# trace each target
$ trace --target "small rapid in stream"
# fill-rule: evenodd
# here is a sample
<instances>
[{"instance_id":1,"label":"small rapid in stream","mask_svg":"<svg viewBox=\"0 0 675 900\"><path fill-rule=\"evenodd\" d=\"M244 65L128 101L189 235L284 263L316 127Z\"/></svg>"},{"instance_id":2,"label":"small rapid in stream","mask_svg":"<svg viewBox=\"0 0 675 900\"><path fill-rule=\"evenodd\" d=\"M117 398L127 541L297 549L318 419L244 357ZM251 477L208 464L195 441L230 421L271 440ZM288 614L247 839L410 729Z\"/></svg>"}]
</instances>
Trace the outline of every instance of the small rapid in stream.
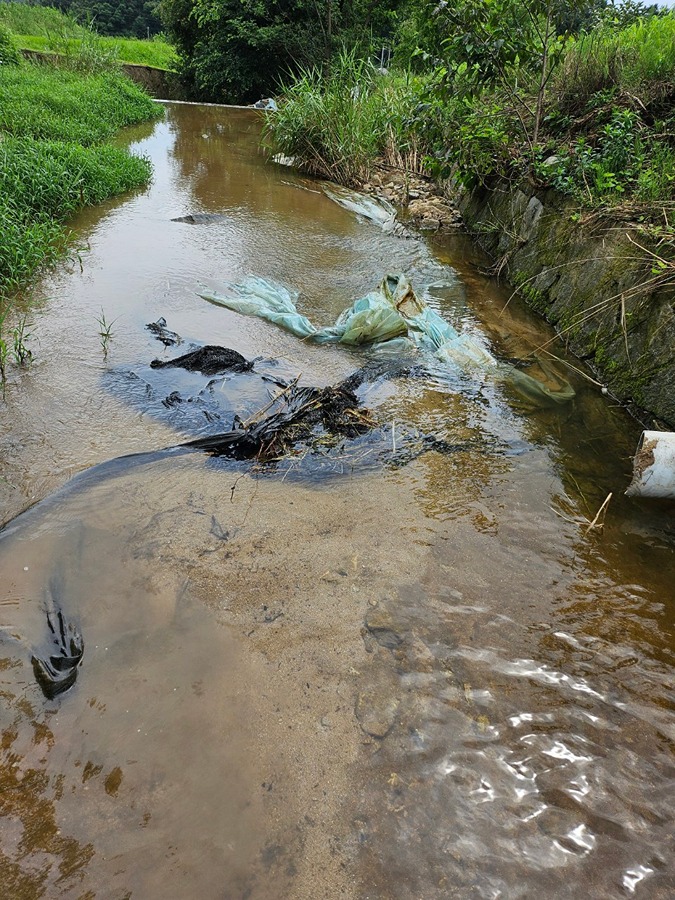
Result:
<instances>
[{"instance_id":1,"label":"small rapid in stream","mask_svg":"<svg viewBox=\"0 0 675 900\"><path fill-rule=\"evenodd\" d=\"M640 429L621 409L561 361L536 362L525 370L545 381L551 372L572 382L577 396L568 403L537 409L490 375L432 370L377 381L358 396L378 427L370 437L284 457L269 465L213 458L200 452L157 452L247 419L263 407L278 382L324 387L340 383L372 357L368 349L310 345L274 326L210 304L199 296L253 275L299 290L298 310L322 327L391 272L402 272L442 316L502 360L523 360L540 346L567 360L548 328L479 268L483 262L464 236L386 233L333 202L309 178L264 160L258 148L260 120L256 112L170 104L165 121L135 130L122 138L153 161L155 181L147 191L85 212L74 223L80 255L40 284L25 303L34 324L34 365L12 375L0 413L0 868L0 896L23 898L358 898L670 898L675 890L674 844L675 524L673 504L624 498ZM85 652L74 687L48 700L36 682L30 656L46 637L45 604L52 598L81 631ZM254 361L254 370L217 378L149 365L203 345L223 345ZM431 435L452 453L428 447L401 457L403 436ZM185 343L164 347L145 326L162 317ZM102 312L113 333L104 357L99 332ZM611 491L604 529L588 527Z\"/></svg>"}]
</instances>

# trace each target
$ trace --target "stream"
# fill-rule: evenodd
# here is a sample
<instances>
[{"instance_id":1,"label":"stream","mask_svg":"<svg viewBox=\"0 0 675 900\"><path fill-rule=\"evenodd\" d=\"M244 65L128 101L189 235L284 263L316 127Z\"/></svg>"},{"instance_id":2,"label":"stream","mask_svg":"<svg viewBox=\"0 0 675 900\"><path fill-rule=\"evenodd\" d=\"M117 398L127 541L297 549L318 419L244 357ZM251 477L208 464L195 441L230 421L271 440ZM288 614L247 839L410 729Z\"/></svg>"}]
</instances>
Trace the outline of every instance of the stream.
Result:
<instances>
[{"instance_id":1,"label":"stream","mask_svg":"<svg viewBox=\"0 0 675 900\"><path fill-rule=\"evenodd\" d=\"M675 890L675 711L675 521L673 504L625 498L640 427L595 385L564 364L582 365L494 278L466 236L386 233L330 200L315 181L265 160L259 148L260 117L251 111L171 104L164 121L129 131L120 139L151 159L156 173L149 190L85 211L76 219L73 257L22 301L32 323L33 364L12 372L0 413L0 861L0 897L120 900L383 898L671 898ZM376 382L362 396L390 456L360 444L289 456L270 466L216 459L202 453L151 453L246 420L269 401L270 382L245 374L222 377L208 387L215 408L191 401L210 380L148 365L208 343L243 353L262 375L321 386L338 383L371 357L368 350L307 343L266 322L216 306L198 295L254 275L300 290L299 310L324 326L389 272L403 272L439 313L505 360L522 360L543 344L552 355L526 369L545 380L550 366L575 386L575 400L538 409L486 374L433 371ZM35 680L30 656L46 637L45 602L55 599L84 635L84 658L73 688L48 700ZM403 435L430 434L457 449L395 458ZM144 326L161 318L184 339L180 347L163 347ZM603 529L588 527L611 491Z\"/></svg>"}]
</instances>

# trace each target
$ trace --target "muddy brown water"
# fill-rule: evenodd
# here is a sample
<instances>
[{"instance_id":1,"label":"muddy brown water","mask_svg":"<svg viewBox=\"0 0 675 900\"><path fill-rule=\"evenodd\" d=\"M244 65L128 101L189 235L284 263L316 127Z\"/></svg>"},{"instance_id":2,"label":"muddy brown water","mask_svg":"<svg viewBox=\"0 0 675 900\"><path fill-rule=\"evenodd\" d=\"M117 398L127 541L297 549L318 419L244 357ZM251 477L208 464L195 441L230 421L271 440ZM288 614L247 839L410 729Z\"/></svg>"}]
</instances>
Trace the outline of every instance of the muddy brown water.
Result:
<instances>
[{"instance_id":1,"label":"muddy brown water","mask_svg":"<svg viewBox=\"0 0 675 900\"><path fill-rule=\"evenodd\" d=\"M334 382L361 364L364 355L334 347L313 348L259 320L245 318L200 300L196 291L255 273L301 289L301 308L322 325L389 271L405 271L418 288L438 281L436 307L508 358L525 356L552 335L483 274L466 239L387 236L333 204L311 181L264 161L257 149L259 118L243 111L170 105L165 121L125 136L155 164L151 189L87 212L76 221L77 245L89 248L27 297L36 360L27 372L13 371L0 416L0 536L0 718L0 896L15 898L395 898L670 897L673 891L675 529L672 506L623 498L639 428L608 398L577 377L575 402L551 409L527 408L506 386L473 375L395 380L374 391L371 409L382 422L408 426L473 448L446 456L431 451L402 467L359 467L348 454L317 474L296 460L273 473L215 464L200 454L158 456L145 464L79 471L122 455L166 447L193 433L189 419L163 417L144 380L149 360L166 352L142 326L162 316L188 341L225 344L250 357L274 358L309 385ZM34 681L29 652L44 636L44 597L51 589L82 628L86 652L76 686L54 701L46 701ZM170 219L199 212L225 215L211 225L176 223ZM609 492L613 492L603 533L586 528ZM232 380L227 399L248 409L257 400ZM100 313L115 324L105 360L98 334Z\"/></svg>"}]
</instances>

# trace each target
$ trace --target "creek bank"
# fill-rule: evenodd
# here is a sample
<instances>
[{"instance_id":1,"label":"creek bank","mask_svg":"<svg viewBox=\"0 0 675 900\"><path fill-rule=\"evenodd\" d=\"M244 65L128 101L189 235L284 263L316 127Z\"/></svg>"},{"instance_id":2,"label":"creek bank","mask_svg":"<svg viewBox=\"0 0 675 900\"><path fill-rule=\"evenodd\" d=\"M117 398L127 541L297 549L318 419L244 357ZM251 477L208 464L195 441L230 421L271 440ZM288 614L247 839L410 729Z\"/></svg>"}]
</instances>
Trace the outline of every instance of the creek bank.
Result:
<instances>
[{"instance_id":1,"label":"creek bank","mask_svg":"<svg viewBox=\"0 0 675 900\"><path fill-rule=\"evenodd\" d=\"M574 353L591 366L610 393L630 407L647 423L643 410L671 426L675 426L675 284L655 272L655 254L662 257L664 251L635 224L613 217L581 212L576 204L553 190L541 189L527 182L516 184L497 180L489 186L458 192L451 186L446 187L446 195L456 200L465 224L484 250L495 260L495 273L504 273L530 307L554 325Z\"/></svg>"},{"instance_id":2,"label":"creek bank","mask_svg":"<svg viewBox=\"0 0 675 900\"><path fill-rule=\"evenodd\" d=\"M675 353L675 284L654 274L655 257L664 253L655 240L646 236L637 224L607 215L580 212L578 205L554 191L525 182L515 185L501 179L486 187L458 191L454 184L439 185L426 178L378 166L360 190L394 203L417 229L447 233L463 226L492 258L496 275L504 274L530 307L553 325L572 351L594 371L604 387L649 428L656 420L675 427Z\"/></svg>"}]
</instances>

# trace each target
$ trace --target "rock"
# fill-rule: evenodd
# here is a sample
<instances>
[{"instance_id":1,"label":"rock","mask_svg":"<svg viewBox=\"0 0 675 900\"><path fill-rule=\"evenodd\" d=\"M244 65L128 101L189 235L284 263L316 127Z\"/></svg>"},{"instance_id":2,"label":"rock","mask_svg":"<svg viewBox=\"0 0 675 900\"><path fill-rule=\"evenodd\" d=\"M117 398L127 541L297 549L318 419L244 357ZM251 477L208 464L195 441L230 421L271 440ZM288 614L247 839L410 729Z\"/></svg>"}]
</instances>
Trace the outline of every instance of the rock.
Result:
<instances>
[{"instance_id":1,"label":"rock","mask_svg":"<svg viewBox=\"0 0 675 900\"><path fill-rule=\"evenodd\" d=\"M404 639L396 630L393 622L387 610L379 607L368 613L365 622L365 626L368 632L377 642L381 646L391 650L395 649L401 645Z\"/></svg>"},{"instance_id":2,"label":"rock","mask_svg":"<svg viewBox=\"0 0 675 900\"><path fill-rule=\"evenodd\" d=\"M534 195L529 201L522 219L520 231L520 239L523 241L528 241L536 231L539 220L543 211L543 205Z\"/></svg>"},{"instance_id":3,"label":"rock","mask_svg":"<svg viewBox=\"0 0 675 900\"><path fill-rule=\"evenodd\" d=\"M372 737L383 739L391 730L394 724L399 706L399 699L392 696L382 688L374 688L359 694L356 704L355 711L356 717L363 731Z\"/></svg>"},{"instance_id":4,"label":"rock","mask_svg":"<svg viewBox=\"0 0 675 900\"><path fill-rule=\"evenodd\" d=\"M195 224L199 225L204 224L214 224L229 220L229 215L221 214L195 213L173 218L170 220L173 222L188 224Z\"/></svg>"}]
</instances>

